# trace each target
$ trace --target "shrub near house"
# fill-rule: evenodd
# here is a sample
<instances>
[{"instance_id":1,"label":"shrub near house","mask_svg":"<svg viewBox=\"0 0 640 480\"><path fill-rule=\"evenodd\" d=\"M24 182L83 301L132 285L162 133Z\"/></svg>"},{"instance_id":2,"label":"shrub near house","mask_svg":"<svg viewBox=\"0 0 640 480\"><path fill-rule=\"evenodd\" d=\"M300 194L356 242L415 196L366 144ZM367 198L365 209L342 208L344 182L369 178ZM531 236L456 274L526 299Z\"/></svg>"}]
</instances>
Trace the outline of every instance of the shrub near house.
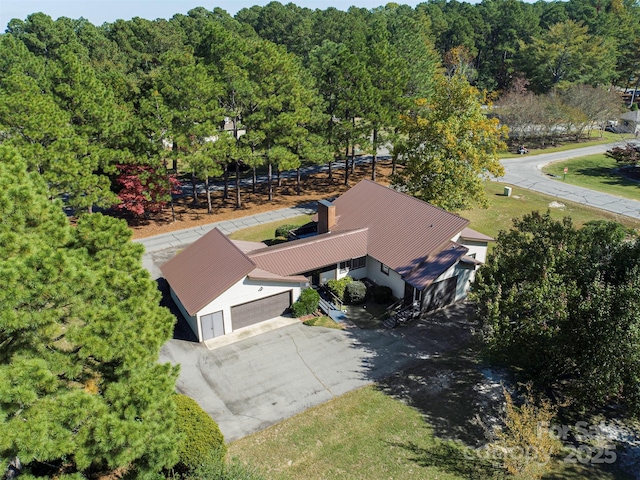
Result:
<instances>
[{"instance_id":1,"label":"shrub near house","mask_svg":"<svg viewBox=\"0 0 640 480\"><path fill-rule=\"evenodd\" d=\"M313 288L308 288L303 290L301 294L299 299L292 305L291 309L294 315L299 318L303 316L313 314L318 308L320 298L319 294Z\"/></svg>"},{"instance_id":2,"label":"shrub near house","mask_svg":"<svg viewBox=\"0 0 640 480\"><path fill-rule=\"evenodd\" d=\"M359 304L364 302L366 298L367 294L367 287L363 282L359 281L352 281L346 285L344 297L345 302L349 304Z\"/></svg>"},{"instance_id":3,"label":"shrub near house","mask_svg":"<svg viewBox=\"0 0 640 480\"><path fill-rule=\"evenodd\" d=\"M327 282L327 286L331 293L335 295L340 301L344 301L345 292L347 285L354 281L349 275L338 280L333 279Z\"/></svg>"}]
</instances>

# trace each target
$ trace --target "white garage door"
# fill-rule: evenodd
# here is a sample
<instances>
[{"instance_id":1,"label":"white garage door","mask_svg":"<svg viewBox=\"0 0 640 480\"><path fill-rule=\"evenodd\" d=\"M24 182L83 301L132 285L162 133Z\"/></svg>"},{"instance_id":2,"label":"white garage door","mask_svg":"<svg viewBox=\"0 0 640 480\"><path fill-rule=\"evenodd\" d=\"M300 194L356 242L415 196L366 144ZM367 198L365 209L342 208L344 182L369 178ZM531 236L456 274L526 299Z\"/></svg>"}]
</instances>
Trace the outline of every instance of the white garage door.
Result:
<instances>
[{"instance_id":1,"label":"white garage door","mask_svg":"<svg viewBox=\"0 0 640 480\"><path fill-rule=\"evenodd\" d=\"M277 317L283 314L291 305L291 291L287 291L272 296L231 307L231 317L233 330L235 330Z\"/></svg>"}]
</instances>

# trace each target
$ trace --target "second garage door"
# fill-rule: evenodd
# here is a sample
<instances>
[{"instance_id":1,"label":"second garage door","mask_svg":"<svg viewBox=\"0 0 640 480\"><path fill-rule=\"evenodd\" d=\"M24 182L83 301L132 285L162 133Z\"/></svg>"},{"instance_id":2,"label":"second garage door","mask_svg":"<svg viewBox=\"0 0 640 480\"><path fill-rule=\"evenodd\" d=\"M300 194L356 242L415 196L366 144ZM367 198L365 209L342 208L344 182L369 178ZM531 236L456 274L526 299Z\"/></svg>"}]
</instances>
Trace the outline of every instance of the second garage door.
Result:
<instances>
[{"instance_id":1,"label":"second garage door","mask_svg":"<svg viewBox=\"0 0 640 480\"><path fill-rule=\"evenodd\" d=\"M238 305L231 307L231 314L232 326L234 331L238 329L280 316L291 306L291 291L287 291L272 296Z\"/></svg>"}]
</instances>

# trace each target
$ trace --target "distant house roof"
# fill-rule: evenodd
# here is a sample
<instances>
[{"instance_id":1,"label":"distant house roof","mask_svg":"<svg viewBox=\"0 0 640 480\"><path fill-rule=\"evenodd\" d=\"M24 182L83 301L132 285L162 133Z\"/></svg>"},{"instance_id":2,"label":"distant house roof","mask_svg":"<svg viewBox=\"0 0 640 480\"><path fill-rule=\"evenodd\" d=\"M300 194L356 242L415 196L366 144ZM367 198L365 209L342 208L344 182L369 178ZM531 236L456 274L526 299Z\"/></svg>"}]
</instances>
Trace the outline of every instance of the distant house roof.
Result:
<instances>
[{"instance_id":1,"label":"distant house roof","mask_svg":"<svg viewBox=\"0 0 640 480\"><path fill-rule=\"evenodd\" d=\"M407 275L429 255L442 249L457 234L468 225L469 221L416 198L368 180L363 180L335 200L337 221L331 232L367 227L369 231L368 254L403 275Z\"/></svg>"},{"instance_id":2,"label":"distant house roof","mask_svg":"<svg viewBox=\"0 0 640 480\"><path fill-rule=\"evenodd\" d=\"M217 229L213 229L159 268L180 300L189 315L193 315L221 294L256 268L256 266L236 245Z\"/></svg>"},{"instance_id":3,"label":"distant house roof","mask_svg":"<svg viewBox=\"0 0 640 480\"><path fill-rule=\"evenodd\" d=\"M249 253L249 257L260 268L284 276L308 272L349 259L367 255L368 235L368 228L360 228L362 229L330 233L279 244Z\"/></svg>"}]
</instances>

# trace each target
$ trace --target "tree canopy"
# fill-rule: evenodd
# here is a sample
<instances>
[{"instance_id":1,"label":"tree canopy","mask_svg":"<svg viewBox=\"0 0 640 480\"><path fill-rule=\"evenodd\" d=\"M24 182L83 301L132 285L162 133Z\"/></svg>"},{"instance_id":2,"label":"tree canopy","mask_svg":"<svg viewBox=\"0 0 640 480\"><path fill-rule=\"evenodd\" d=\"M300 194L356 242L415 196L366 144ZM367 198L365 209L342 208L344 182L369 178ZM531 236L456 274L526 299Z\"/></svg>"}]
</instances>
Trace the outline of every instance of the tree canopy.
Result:
<instances>
[{"instance_id":1,"label":"tree canopy","mask_svg":"<svg viewBox=\"0 0 640 480\"><path fill-rule=\"evenodd\" d=\"M512 230L499 233L496 246L485 264L478 271L472 292L490 354L496 359L517 367L540 388L550 388L571 399L580 407L593 408L613 403L625 404L634 414L640 413L640 308L637 301L640 290L640 241L636 238L628 239L624 227L612 222L590 222L580 229L575 228L569 218L559 221L553 220L550 215L535 212L515 220Z\"/></svg>"},{"instance_id":2,"label":"tree canopy","mask_svg":"<svg viewBox=\"0 0 640 480\"><path fill-rule=\"evenodd\" d=\"M83 19L53 19L39 12L11 22L0 38L0 142L18 148L30 169L43 175L50 198L61 198L77 212L117 205L118 170L159 171L166 164L173 173L191 173L196 204L198 180L206 184L208 211L213 211L209 179L224 176L224 199L229 197L229 175L235 171L235 205L242 208L240 173L248 169L280 172L298 170L297 191L301 191L300 166L329 162L347 160L344 180L347 185L356 152L373 154L370 176L375 180L378 146L388 146L395 164L409 145L401 127L419 99L435 105L443 91L434 89L441 70L449 77L460 75L480 92L554 93L555 97L544 97L527 126L557 132L558 124L579 135L582 130L616 109L592 99L613 97L602 92L614 82L621 87L640 77L635 40L640 32L637 4L609 0L595 6L581 0L532 4L516 0L485 0L478 4L432 0L412 7L392 3L369 10L361 8L315 10L276 2L241 10L233 17L220 9L197 8L167 20L131 19L95 26ZM141 196L153 197L152 187L140 191ZM274 198L271 181L265 196Z\"/></svg>"},{"instance_id":3,"label":"tree canopy","mask_svg":"<svg viewBox=\"0 0 640 480\"><path fill-rule=\"evenodd\" d=\"M159 307L159 292L141 263L142 247L130 242L131 233L124 222L98 214L82 217L76 227L71 227L58 202L50 202L41 192L45 190L42 178L35 173L28 173L25 162L11 149L0 146L0 243L2 250L0 273L4 281L0 297L0 469L4 471L8 461L17 456L24 466L49 469L50 473L105 471L120 467L143 477L175 463L174 405L171 398L177 373L173 366L157 363L160 346L171 336L174 319L166 309Z\"/></svg>"},{"instance_id":4,"label":"tree canopy","mask_svg":"<svg viewBox=\"0 0 640 480\"><path fill-rule=\"evenodd\" d=\"M503 145L501 137L506 132L498 124L498 119L489 119L482 110L482 96L475 88L470 86L459 73L450 78L442 78L436 83L434 95L428 100L418 100L412 113L404 116L403 129L407 136L405 147L405 168L394 178L394 185L423 200L449 210L461 210L475 204L486 205L486 199L481 180L489 175L499 176L504 173L497 156L498 149Z\"/></svg>"}]
</instances>

